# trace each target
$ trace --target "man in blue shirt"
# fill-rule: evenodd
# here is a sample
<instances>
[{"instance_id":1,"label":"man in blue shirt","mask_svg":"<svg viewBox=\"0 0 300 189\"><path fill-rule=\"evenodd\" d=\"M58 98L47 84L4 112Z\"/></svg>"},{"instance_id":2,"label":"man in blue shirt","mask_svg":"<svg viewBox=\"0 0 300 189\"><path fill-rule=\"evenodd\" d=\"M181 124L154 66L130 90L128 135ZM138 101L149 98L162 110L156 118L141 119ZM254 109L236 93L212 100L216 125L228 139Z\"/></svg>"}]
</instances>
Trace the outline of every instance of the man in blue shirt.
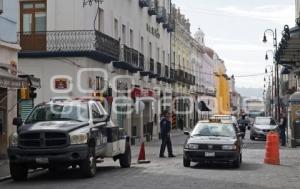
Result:
<instances>
[{"instance_id":1,"label":"man in blue shirt","mask_svg":"<svg viewBox=\"0 0 300 189\"><path fill-rule=\"evenodd\" d=\"M160 123L160 131L162 142L160 150L160 154L159 157L161 158L165 158L164 154L166 146L167 146L168 152L168 157L175 157L173 154L172 150L172 146L170 134L171 130L171 120L170 122L171 117L170 113L166 110L165 110L162 115L162 117Z\"/></svg>"}]
</instances>

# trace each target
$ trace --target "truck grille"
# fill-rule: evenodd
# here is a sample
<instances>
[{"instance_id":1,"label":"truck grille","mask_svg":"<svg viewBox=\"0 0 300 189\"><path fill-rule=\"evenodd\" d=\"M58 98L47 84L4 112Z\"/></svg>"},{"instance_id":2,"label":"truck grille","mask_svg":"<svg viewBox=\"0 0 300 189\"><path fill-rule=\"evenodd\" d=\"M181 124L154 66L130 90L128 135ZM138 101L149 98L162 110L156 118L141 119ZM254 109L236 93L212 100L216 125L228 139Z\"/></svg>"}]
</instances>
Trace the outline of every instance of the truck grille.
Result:
<instances>
[{"instance_id":1,"label":"truck grille","mask_svg":"<svg viewBox=\"0 0 300 189\"><path fill-rule=\"evenodd\" d=\"M19 141L19 146L25 148L40 148L63 147L67 145L68 139L67 141L67 136L65 133L53 132L42 132L40 133L27 133L21 134L20 133L18 143Z\"/></svg>"}]
</instances>

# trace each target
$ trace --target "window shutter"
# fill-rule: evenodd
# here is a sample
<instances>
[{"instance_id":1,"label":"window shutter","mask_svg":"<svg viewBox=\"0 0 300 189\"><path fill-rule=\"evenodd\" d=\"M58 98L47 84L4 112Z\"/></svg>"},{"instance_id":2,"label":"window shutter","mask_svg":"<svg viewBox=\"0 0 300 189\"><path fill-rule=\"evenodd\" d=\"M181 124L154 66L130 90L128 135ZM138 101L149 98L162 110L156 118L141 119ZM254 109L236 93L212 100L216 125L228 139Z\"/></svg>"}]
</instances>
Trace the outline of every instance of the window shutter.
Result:
<instances>
[{"instance_id":1,"label":"window shutter","mask_svg":"<svg viewBox=\"0 0 300 189\"><path fill-rule=\"evenodd\" d=\"M0 14L4 13L3 12L3 0L0 0Z\"/></svg>"}]
</instances>

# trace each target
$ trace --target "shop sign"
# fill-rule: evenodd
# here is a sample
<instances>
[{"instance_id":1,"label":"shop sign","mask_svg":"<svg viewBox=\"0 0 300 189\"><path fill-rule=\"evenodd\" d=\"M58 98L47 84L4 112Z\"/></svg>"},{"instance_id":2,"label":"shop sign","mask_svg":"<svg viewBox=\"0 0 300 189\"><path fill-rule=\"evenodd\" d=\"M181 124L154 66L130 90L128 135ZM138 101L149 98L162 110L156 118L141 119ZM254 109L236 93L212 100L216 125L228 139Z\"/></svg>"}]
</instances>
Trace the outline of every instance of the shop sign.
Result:
<instances>
[{"instance_id":1,"label":"shop sign","mask_svg":"<svg viewBox=\"0 0 300 189\"><path fill-rule=\"evenodd\" d=\"M132 98L141 97L154 97L154 92L152 90L146 89L135 88L133 89L131 94Z\"/></svg>"},{"instance_id":2,"label":"shop sign","mask_svg":"<svg viewBox=\"0 0 300 189\"><path fill-rule=\"evenodd\" d=\"M159 39L160 37L159 29L152 26L150 24L146 24L146 28L148 32L155 36L155 37Z\"/></svg>"},{"instance_id":3,"label":"shop sign","mask_svg":"<svg viewBox=\"0 0 300 189\"><path fill-rule=\"evenodd\" d=\"M55 89L64 90L68 88L68 79L62 78L57 78L59 79L55 79L54 83L55 81Z\"/></svg>"}]
</instances>

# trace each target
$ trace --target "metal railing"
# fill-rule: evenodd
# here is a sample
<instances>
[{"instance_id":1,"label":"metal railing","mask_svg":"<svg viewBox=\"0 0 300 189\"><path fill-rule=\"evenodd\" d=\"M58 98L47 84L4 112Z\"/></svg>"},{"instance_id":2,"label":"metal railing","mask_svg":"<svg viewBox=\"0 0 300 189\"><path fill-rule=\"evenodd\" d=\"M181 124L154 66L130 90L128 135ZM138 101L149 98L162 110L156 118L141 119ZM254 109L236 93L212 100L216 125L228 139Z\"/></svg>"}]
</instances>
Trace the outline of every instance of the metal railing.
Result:
<instances>
[{"instance_id":1,"label":"metal railing","mask_svg":"<svg viewBox=\"0 0 300 189\"><path fill-rule=\"evenodd\" d=\"M117 59L119 58L120 50L120 42L117 40L105 34L98 31L92 30L71 30L69 31L56 31L34 32L21 32L18 36L20 44L22 48L22 52L33 52L37 51L56 52L73 52L78 51L82 52L87 51L96 51L108 55Z\"/></svg>"},{"instance_id":2,"label":"metal railing","mask_svg":"<svg viewBox=\"0 0 300 189\"><path fill-rule=\"evenodd\" d=\"M149 67L150 68L149 71L153 74L155 74L155 70L154 59L152 58L150 58Z\"/></svg>"},{"instance_id":3,"label":"metal railing","mask_svg":"<svg viewBox=\"0 0 300 189\"><path fill-rule=\"evenodd\" d=\"M157 13L157 4L158 4L157 0L150 0L149 5L148 13L150 16L158 14Z\"/></svg>"},{"instance_id":4,"label":"metal railing","mask_svg":"<svg viewBox=\"0 0 300 189\"><path fill-rule=\"evenodd\" d=\"M149 7L150 3L150 0L139 0L139 6L142 7L140 8Z\"/></svg>"},{"instance_id":5,"label":"metal railing","mask_svg":"<svg viewBox=\"0 0 300 189\"><path fill-rule=\"evenodd\" d=\"M162 75L162 70L161 63L157 62L157 72L156 72L159 77L163 76Z\"/></svg>"},{"instance_id":6,"label":"metal railing","mask_svg":"<svg viewBox=\"0 0 300 189\"><path fill-rule=\"evenodd\" d=\"M165 7L158 7L157 10L157 14L156 19L158 23L163 23L167 21L167 12Z\"/></svg>"},{"instance_id":7,"label":"metal railing","mask_svg":"<svg viewBox=\"0 0 300 189\"><path fill-rule=\"evenodd\" d=\"M135 68L139 68L139 52L137 50L127 47L129 46L123 45L122 44L121 51L121 61L123 61L127 63Z\"/></svg>"}]
</instances>

